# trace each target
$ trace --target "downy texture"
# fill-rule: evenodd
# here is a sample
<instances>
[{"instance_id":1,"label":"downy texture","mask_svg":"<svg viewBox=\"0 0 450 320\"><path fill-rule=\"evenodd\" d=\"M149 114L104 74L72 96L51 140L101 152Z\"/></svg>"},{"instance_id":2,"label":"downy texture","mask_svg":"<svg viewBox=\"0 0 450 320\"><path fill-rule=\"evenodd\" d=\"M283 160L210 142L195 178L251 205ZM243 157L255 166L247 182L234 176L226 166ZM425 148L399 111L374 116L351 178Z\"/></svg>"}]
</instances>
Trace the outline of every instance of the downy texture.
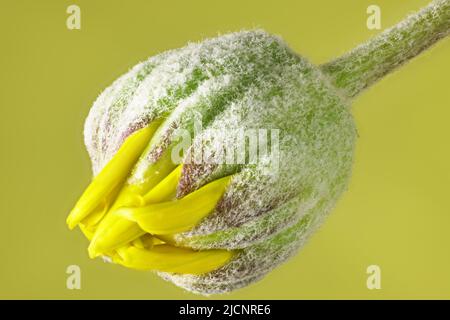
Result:
<instances>
[{"instance_id":1,"label":"downy texture","mask_svg":"<svg viewBox=\"0 0 450 320\"><path fill-rule=\"evenodd\" d=\"M84 133L86 146L92 162L94 180L68 218L70 228L79 225L91 242L89 249L90 257L103 256L131 268L157 271L164 278L192 292L206 294L227 292L256 281L296 252L331 210L346 187L350 176L356 135L355 125L349 107L350 99L383 76L449 33L449 1L439 0L432 3L420 12L346 55L320 67L316 67L290 49L280 38L259 30L232 33L157 55L137 65L102 92L95 102L86 120ZM243 163L213 161L221 148L232 151L242 139L242 132L257 132L261 129L278 134L269 139L268 148L259 148L257 161L247 160ZM183 160L181 165L173 161L173 153L180 142L180 130L193 138L187 148L180 154ZM202 161L191 161L196 150L202 150Z\"/></svg>"}]
</instances>

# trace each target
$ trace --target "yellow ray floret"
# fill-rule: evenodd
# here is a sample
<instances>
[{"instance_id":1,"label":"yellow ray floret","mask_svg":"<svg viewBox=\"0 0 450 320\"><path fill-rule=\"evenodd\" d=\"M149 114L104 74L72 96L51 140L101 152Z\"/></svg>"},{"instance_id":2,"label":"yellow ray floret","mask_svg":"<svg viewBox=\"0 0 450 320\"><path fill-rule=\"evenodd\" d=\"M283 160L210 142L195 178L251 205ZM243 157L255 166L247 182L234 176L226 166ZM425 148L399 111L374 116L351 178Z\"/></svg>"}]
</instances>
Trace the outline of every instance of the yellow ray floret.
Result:
<instances>
[{"instance_id":1,"label":"yellow ray floret","mask_svg":"<svg viewBox=\"0 0 450 320\"><path fill-rule=\"evenodd\" d=\"M192 274L196 275L206 273L218 269L230 260L234 253L226 250L208 250L196 251L191 249L179 248L172 246L163 244L154 246L150 249L143 249L132 246L123 247L117 250L117 255L113 257L113 261L129 268L141 270L149 270L165 272L188 274Z\"/></svg>"},{"instance_id":2,"label":"yellow ray floret","mask_svg":"<svg viewBox=\"0 0 450 320\"><path fill-rule=\"evenodd\" d=\"M114 213L117 206L124 205L138 206L143 205L142 197L133 192L131 186L125 186L121 191L114 205L99 224L91 240L88 250L90 258L93 258L113 250L134 240L145 234L145 232L135 223L120 216Z\"/></svg>"},{"instance_id":3,"label":"yellow ray floret","mask_svg":"<svg viewBox=\"0 0 450 320\"><path fill-rule=\"evenodd\" d=\"M117 187L123 182L147 145L153 134L159 125L156 121L148 126L135 132L127 138L115 155L107 164L103 169L94 179L85 191L67 218L67 224L71 230L82 220L86 217Z\"/></svg>"},{"instance_id":4,"label":"yellow ray floret","mask_svg":"<svg viewBox=\"0 0 450 320\"><path fill-rule=\"evenodd\" d=\"M166 177L149 192L143 197L139 195L136 186L127 185L122 189L113 207L100 224L93 237L88 250L91 257L95 257L104 253L115 249L128 243L142 236L146 232L141 229L137 223L132 220L128 219L117 213L117 208L124 207L139 207L144 205L153 201L166 201L172 199L176 194L176 190L179 178L181 174L182 166L181 164Z\"/></svg>"},{"instance_id":5,"label":"yellow ray floret","mask_svg":"<svg viewBox=\"0 0 450 320\"><path fill-rule=\"evenodd\" d=\"M148 204L153 203L161 202L162 201L166 201L175 198L178 184L181 174L183 165L180 165L176 168L166 177L145 195L143 197L144 203Z\"/></svg>"},{"instance_id":6,"label":"yellow ray floret","mask_svg":"<svg viewBox=\"0 0 450 320\"><path fill-rule=\"evenodd\" d=\"M116 213L136 222L146 232L156 235L164 235L178 233L190 230L205 217L214 210L218 202L223 195L232 176L228 176L214 181L191 193L180 199L164 202L152 204L141 207L119 208Z\"/></svg>"},{"instance_id":7,"label":"yellow ray floret","mask_svg":"<svg viewBox=\"0 0 450 320\"><path fill-rule=\"evenodd\" d=\"M80 229L85 236L89 241L93 238L95 231L95 227L91 227L87 226L82 223L79 224Z\"/></svg>"},{"instance_id":8,"label":"yellow ray floret","mask_svg":"<svg viewBox=\"0 0 450 320\"><path fill-rule=\"evenodd\" d=\"M82 220L80 222L80 226L82 225L90 227L92 229L93 227L98 225L99 223L103 218L111 207L115 200L118 194L120 188L116 187L108 196L104 198L93 212L92 212Z\"/></svg>"},{"instance_id":9,"label":"yellow ray floret","mask_svg":"<svg viewBox=\"0 0 450 320\"><path fill-rule=\"evenodd\" d=\"M161 244L163 244L165 243L161 240L157 238L156 238L149 234L146 234L132 241L131 245L141 249L151 249L153 246Z\"/></svg>"},{"instance_id":10,"label":"yellow ray floret","mask_svg":"<svg viewBox=\"0 0 450 320\"><path fill-rule=\"evenodd\" d=\"M147 127L137 131L128 137L111 160L93 180L81 197L66 220L71 229L78 225L90 242L88 250L91 258L102 255L111 257L115 262L134 269L149 270L187 274L201 274L215 270L228 262L236 252L218 249L197 251L190 248L183 248L167 243L164 237L171 238L177 233L190 230L213 210L224 193L232 176L226 177L214 181L180 199L175 199L183 165L174 165L166 152L156 163L149 166L143 183L132 185L125 182L139 158L149 144L160 123L154 122ZM155 235L160 235L161 240Z\"/></svg>"}]
</instances>

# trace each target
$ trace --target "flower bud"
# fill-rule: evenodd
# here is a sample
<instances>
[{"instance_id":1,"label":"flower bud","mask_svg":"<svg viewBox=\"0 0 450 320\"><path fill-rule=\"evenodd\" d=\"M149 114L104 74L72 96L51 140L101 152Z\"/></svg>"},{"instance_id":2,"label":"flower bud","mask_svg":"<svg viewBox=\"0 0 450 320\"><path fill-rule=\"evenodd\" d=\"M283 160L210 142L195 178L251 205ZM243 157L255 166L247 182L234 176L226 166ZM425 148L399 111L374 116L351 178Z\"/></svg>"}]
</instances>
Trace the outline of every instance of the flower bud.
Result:
<instances>
[{"instance_id":1,"label":"flower bud","mask_svg":"<svg viewBox=\"0 0 450 320\"><path fill-rule=\"evenodd\" d=\"M128 268L157 271L162 277L190 291L202 294L222 293L245 286L259 279L295 253L320 224L347 186L351 170L356 133L355 126L348 104L350 98L398 65L395 61L404 52L402 63L422 50L411 50L411 45L424 49L448 32L448 4L444 1L437 1L422 12L377 38L372 43L322 67L316 67L289 49L281 39L259 30L232 33L157 55L136 66L117 80L97 98L85 123L85 143L92 162L94 178L66 220L71 229L78 225L90 241L88 250L91 257L103 256ZM430 32L405 32L418 27L428 28ZM389 38L400 39L398 44L384 45ZM386 70L373 72L370 68L378 64ZM434 23L421 23L433 18Z\"/></svg>"}]
</instances>

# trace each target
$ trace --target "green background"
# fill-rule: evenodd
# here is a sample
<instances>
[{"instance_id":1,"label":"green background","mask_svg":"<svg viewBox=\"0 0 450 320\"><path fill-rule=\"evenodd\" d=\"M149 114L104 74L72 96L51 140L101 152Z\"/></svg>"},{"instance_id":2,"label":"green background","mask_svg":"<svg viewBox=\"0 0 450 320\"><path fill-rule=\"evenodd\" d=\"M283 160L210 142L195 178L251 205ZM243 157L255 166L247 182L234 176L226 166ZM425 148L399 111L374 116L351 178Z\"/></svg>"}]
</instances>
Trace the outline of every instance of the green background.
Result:
<instances>
[{"instance_id":1,"label":"green background","mask_svg":"<svg viewBox=\"0 0 450 320\"><path fill-rule=\"evenodd\" d=\"M316 63L323 63L378 33L366 27L366 6L375 3L381 6L382 28L389 27L409 13L425 5L428 0L357 0L197 1L87 1L2 1L0 11L1 167L0 196L0 298L135 298L139 299L198 298L147 272L134 271L87 258L87 242L79 231L70 232L65 225L66 216L90 179L90 163L82 141L83 122L96 96L117 77L148 56L220 33L258 27L282 36L292 48ZM352 183L331 216L299 254L254 285L217 298L450 298L450 204L449 197L450 175L449 120L450 42L444 41L374 87L356 100L353 106L359 133ZM366 286L366 267L372 264L380 265L382 274L382 290L368 290ZM66 290L66 267L72 264L81 266L82 290ZM81 7L81 30L68 30L66 8L74 3Z\"/></svg>"}]
</instances>

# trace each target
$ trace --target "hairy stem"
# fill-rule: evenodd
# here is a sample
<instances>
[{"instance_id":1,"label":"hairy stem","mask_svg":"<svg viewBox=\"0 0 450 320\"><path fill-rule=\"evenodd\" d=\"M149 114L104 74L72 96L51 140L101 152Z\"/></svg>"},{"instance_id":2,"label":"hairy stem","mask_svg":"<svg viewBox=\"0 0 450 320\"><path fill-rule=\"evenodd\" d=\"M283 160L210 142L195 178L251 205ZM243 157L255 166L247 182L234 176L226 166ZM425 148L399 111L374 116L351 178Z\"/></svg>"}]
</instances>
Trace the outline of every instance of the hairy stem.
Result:
<instances>
[{"instance_id":1,"label":"hairy stem","mask_svg":"<svg viewBox=\"0 0 450 320\"><path fill-rule=\"evenodd\" d=\"M333 84L342 91L343 95L349 98L353 98L379 80L435 43L449 34L450 24L450 0L435 0L420 11L408 17L393 27L383 32L366 43L359 46L348 53L332 61L321 66L321 70L330 77Z\"/></svg>"}]
</instances>

